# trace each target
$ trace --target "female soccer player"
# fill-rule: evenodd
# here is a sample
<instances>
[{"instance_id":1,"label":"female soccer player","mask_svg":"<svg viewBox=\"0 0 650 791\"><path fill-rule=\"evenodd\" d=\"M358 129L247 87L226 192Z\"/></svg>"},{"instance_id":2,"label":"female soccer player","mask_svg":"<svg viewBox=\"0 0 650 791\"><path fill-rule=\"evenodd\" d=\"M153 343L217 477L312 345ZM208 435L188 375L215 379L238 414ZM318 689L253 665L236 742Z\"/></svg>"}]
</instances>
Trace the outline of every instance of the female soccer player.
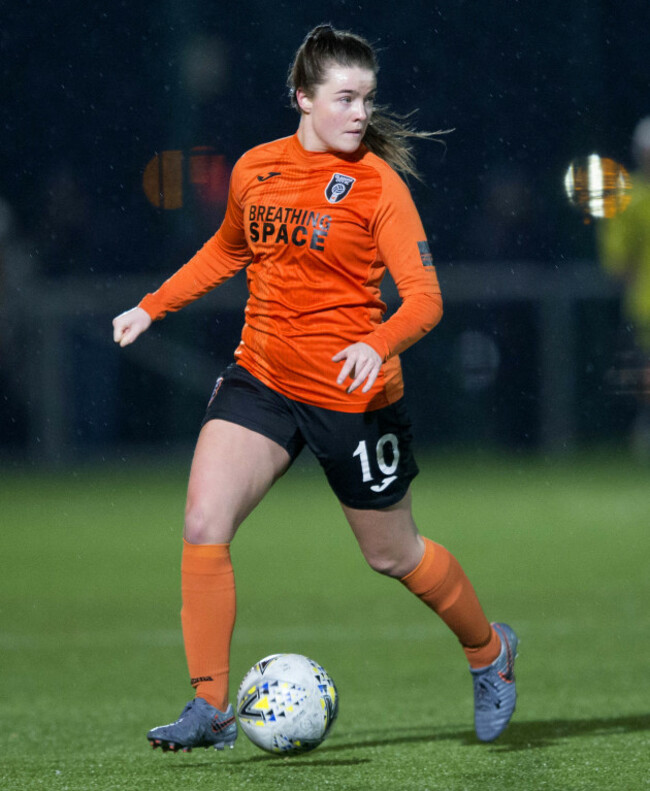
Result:
<instances>
[{"instance_id":1,"label":"female soccer player","mask_svg":"<svg viewBox=\"0 0 650 791\"><path fill-rule=\"evenodd\" d=\"M374 107L378 66L373 48L361 37L323 25L308 34L297 53L289 75L290 98L301 116L296 134L248 150L234 166L225 218L219 230L193 258L136 307L114 318L114 338L122 347L131 343L155 321L195 300L246 266L249 293L242 336L233 364L218 379L207 408L193 458L187 496L182 563L182 626L189 671L195 695L176 722L150 730L148 740L164 750L233 746L238 731L228 693L230 641L235 619L235 587L229 547L240 525L307 444L318 458L368 563L374 570L399 580L441 617L461 642L473 675L476 730L479 740L492 741L505 729L515 708L514 660L518 641L510 626L488 623L473 588L454 556L440 545L420 535L412 517L410 483L418 471L411 448L411 428L403 402L403 383L398 355L434 327L443 315L440 291L425 233L402 174L415 174L409 137L423 137ZM379 286L387 267L402 298L399 309L385 322Z\"/></svg>"}]
</instances>

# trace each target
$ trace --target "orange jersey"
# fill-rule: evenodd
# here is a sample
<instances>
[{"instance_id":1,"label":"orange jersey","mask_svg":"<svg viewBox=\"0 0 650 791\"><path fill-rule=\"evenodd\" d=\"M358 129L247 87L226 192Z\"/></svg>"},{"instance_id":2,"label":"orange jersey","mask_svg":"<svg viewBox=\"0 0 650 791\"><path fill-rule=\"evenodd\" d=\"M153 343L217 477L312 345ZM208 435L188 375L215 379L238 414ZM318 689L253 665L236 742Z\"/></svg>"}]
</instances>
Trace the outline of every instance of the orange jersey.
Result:
<instances>
[{"instance_id":1,"label":"orange jersey","mask_svg":"<svg viewBox=\"0 0 650 791\"><path fill-rule=\"evenodd\" d=\"M155 320L195 300L246 266L249 293L241 342L235 352L236 361L269 387L297 401L339 411L359 412L382 407L399 399L404 391L398 354L427 333L442 317L442 302L439 285L420 219L406 184L386 162L362 147L353 155L307 152L295 135L256 147L242 156L233 169L226 215L219 230L190 261L139 304ZM347 346L360 341L371 345L384 360L379 376L368 394L358 389L349 394L335 381L343 363L332 363L332 357ZM387 305L381 300L380 285L387 268L394 279L402 304L386 322L382 321Z\"/></svg>"}]
</instances>

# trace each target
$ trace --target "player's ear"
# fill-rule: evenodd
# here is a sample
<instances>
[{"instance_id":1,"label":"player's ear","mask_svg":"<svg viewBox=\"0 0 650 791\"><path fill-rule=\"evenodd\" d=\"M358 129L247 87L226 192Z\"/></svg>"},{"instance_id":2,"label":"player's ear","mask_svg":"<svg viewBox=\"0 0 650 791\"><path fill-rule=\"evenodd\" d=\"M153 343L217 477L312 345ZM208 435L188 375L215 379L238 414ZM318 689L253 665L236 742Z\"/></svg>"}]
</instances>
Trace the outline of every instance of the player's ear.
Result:
<instances>
[{"instance_id":1,"label":"player's ear","mask_svg":"<svg viewBox=\"0 0 650 791\"><path fill-rule=\"evenodd\" d=\"M311 99L307 95L303 89L297 88L295 94L296 101L301 111L301 112L308 113L311 111L312 103Z\"/></svg>"}]
</instances>

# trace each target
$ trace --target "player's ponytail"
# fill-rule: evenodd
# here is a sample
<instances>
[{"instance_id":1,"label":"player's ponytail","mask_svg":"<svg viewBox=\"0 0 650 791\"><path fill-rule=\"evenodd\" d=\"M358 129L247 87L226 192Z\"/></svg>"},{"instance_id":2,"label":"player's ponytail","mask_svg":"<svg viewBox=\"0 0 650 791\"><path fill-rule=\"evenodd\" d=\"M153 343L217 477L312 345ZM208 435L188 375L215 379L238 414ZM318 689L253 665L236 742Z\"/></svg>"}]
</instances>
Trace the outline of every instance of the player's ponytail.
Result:
<instances>
[{"instance_id":1,"label":"player's ponytail","mask_svg":"<svg viewBox=\"0 0 650 791\"><path fill-rule=\"evenodd\" d=\"M375 51L366 39L350 32L336 30L329 25L320 25L313 29L306 37L297 52L288 76L288 84L292 106L299 110L295 92L300 88L307 96L312 97L317 86L325 82L328 68L334 64L345 67L358 67L370 70L376 75L379 67ZM416 167L412 139L433 139L444 132L420 132L406 123L407 118L394 115L386 106L375 106L363 140L368 149L383 159L403 176L419 177Z\"/></svg>"}]
</instances>

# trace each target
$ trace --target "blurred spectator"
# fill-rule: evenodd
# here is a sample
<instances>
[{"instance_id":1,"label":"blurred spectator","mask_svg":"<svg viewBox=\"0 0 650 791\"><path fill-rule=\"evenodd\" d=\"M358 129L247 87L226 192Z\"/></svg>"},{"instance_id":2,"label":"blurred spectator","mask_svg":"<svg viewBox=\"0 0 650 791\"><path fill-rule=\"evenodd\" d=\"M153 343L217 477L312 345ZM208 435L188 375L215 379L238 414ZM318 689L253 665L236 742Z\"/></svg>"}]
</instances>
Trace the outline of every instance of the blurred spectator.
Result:
<instances>
[{"instance_id":1,"label":"blurred spectator","mask_svg":"<svg viewBox=\"0 0 650 791\"><path fill-rule=\"evenodd\" d=\"M57 276L81 273L92 259L92 246L94 227L90 202L87 190L82 180L68 163L61 163L52 169L47 176L44 184L43 207L43 218L38 248L44 274Z\"/></svg>"},{"instance_id":2,"label":"blurred spectator","mask_svg":"<svg viewBox=\"0 0 650 791\"><path fill-rule=\"evenodd\" d=\"M614 383L619 392L633 393L637 397L638 409L632 437L635 450L645 458L650 458L650 116L641 120L635 128L632 141L632 151L638 170L632 175L632 196L628 208L617 216L601 224L599 236L599 246L602 265L611 275L621 281L623 289L624 346L621 350L616 367Z\"/></svg>"},{"instance_id":3,"label":"blurred spectator","mask_svg":"<svg viewBox=\"0 0 650 791\"><path fill-rule=\"evenodd\" d=\"M117 391L118 359L110 345L95 337L93 308L82 304L73 309L75 285L94 273L110 271L113 265L123 263L125 267L133 261L130 228L124 212L112 213L99 203L98 192L94 183L95 173L62 159L45 174L41 195L40 218L34 249L39 274L32 286L33 302L25 312L25 320L33 324L33 374L37 377L44 376L44 333L56 332L57 343L51 343L61 357L55 362L59 375L65 382L65 415L56 417L70 427L69 444L98 445L114 440L117 422ZM60 297L54 301L60 312L52 313L48 308L47 327L42 312L51 291ZM70 294L70 313L61 310L61 294ZM42 392L43 404L52 401L49 393ZM112 253L120 244L124 249L121 255ZM71 448L61 448L61 453L70 452Z\"/></svg>"},{"instance_id":4,"label":"blurred spectator","mask_svg":"<svg viewBox=\"0 0 650 791\"><path fill-rule=\"evenodd\" d=\"M481 200L477 211L470 218L461 243L461 257L493 261L538 259L540 254L540 245L538 244L532 197L531 180L523 169L511 163L501 163L490 167L483 179Z\"/></svg>"},{"instance_id":5,"label":"blurred spectator","mask_svg":"<svg viewBox=\"0 0 650 791\"><path fill-rule=\"evenodd\" d=\"M25 352L24 328L19 327L23 305L27 302L36 273L34 261L27 242L20 233L14 211L8 201L0 195L0 448L19 440L26 426L22 407L26 385L27 356Z\"/></svg>"},{"instance_id":6,"label":"blurred spectator","mask_svg":"<svg viewBox=\"0 0 650 791\"><path fill-rule=\"evenodd\" d=\"M35 275L36 269L34 259L30 252L29 247L19 230L15 214L9 202L0 195L0 303L4 308L4 303L8 300L14 301L25 295Z\"/></svg>"}]
</instances>

